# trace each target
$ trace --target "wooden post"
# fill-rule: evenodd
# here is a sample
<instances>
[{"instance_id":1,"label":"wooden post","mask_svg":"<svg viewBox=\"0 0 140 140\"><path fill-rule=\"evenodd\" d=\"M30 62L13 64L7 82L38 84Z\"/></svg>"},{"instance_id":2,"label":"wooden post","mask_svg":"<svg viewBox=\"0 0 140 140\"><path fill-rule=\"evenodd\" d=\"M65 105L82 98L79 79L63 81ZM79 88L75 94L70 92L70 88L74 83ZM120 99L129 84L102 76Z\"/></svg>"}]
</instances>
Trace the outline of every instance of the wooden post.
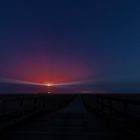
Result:
<instances>
[{"instance_id":1,"label":"wooden post","mask_svg":"<svg viewBox=\"0 0 140 140\"><path fill-rule=\"evenodd\" d=\"M97 113L100 113L99 102L99 98L100 97L96 96L96 109Z\"/></svg>"},{"instance_id":2,"label":"wooden post","mask_svg":"<svg viewBox=\"0 0 140 140\"><path fill-rule=\"evenodd\" d=\"M37 98L35 97L33 101L33 109L36 110L37 108Z\"/></svg>"},{"instance_id":3,"label":"wooden post","mask_svg":"<svg viewBox=\"0 0 140 140\"><path fill-rule=\"evenodd\" d=\"M112 119L112 100L110 99L108 99L109 111L109 117L111 121Z\"/></svg>"},{"instance_id":4,"label":"wooden post","mask_svg":"<svg viewBox=\"0 0 140 140\"><path fill-rule=\"evenodd\" d=\"M124 122L127 123L128 123L128 103L129 102L125 101L123 103L124 111L123 109L124 115Z\"/></svg>"},{"instance_id":5,"label":"wooden post","mask_svg":"<svg viewBox=\"0 0 140 140\"><path fill-rule=\"evenodd\" d=\"M104 100L105 99L101 98L101 104L100 102L101 106L101 112L103 116L104 114Z\"/></svg>"},{"instance_id":6,"label":"wooden post","mask_svg":"<svg viewBox=\"0 0 140 140\"><path fill-rule=\"evenodd\" d=\"M42 105L44 111L46 107L46 100L44 96L42 99Z\"/></svg>"},{"instance_id":7,"label":"wooden post","mask_svg":"<svg viewBox=\"0 0 140 140\"><path fill-rule=\"evenodd\" d=\"M20 101L20 105L19 103L20 107L21 117L25 116L24 115L24 102L22 98Z\"/></svg>"}]
</instances>

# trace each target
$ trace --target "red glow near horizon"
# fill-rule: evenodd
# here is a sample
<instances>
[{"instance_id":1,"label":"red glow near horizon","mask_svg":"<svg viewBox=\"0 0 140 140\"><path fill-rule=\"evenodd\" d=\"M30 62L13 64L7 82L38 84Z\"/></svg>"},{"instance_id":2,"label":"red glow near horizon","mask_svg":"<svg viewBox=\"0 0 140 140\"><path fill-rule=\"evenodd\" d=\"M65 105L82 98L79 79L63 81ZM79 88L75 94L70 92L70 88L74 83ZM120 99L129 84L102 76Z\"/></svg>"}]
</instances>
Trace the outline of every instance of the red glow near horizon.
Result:
<instances>
[{"instance_id":1,"label":"red glow near horizon","mask_svg":"<svg viewBox=\"0 0 140 140\"><path fill-rule=\"evenodd\" d=\"M32 53L34 54L27 53L27 54L22 53L20 56L20 54L16 57L20 57L18 59L14 59L13 61L14 65L13 65L8 68L7 69L8 77L10 77L12 79L20 79L24 81L29 81L39 83L46 83L46 81L49 81L51 83L61 83L73 81L77 81L82 80L88 78L91 73L89 69L86 65L87 64L83 64L81 60L80 61L75 59L76 58L66 58L60 57L62 58L54 59L53 62L51 62L46 58L48 57L40 54L42 53L38 54L37 52ZM12 60L11 63L12 65ZM10 68L10 72L9 70Z\"/></svg>"},{"instance_id":2,"label":"red glow near horizon","mask_svg":"<svg viewBox=\"0 0 140 140\"><path fill-rule=\"evenodd\" d=\"M38 69L38 71L30 70L32 69L28 70L28 68L25 72L25 69L23 73L22 70L15 74L16 75L12 78L15 79L21 79L26 81L30 81L38 83L57 83L55 84L59 83L63 83L73 81L78 81L85 78L86 76L87 75L83 72L80 72L80 69L79 72L74 72L70 71L64 72L63 70L60 74L60 72L56 72L52 74L52 77L51 75L47 75L47 70L46 72L42 72L40 69L40 73ZM48 81L50 82L45 82Z\"/></svg>"}]
</instances>

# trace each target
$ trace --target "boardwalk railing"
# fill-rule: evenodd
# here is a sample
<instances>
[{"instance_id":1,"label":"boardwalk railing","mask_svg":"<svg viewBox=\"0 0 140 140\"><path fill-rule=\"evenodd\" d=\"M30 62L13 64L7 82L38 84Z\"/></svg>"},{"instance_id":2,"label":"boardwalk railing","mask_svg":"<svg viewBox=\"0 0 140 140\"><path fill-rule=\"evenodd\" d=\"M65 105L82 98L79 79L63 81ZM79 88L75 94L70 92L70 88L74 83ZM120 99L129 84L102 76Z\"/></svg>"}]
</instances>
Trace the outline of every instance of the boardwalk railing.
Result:
<instances>
[{"instance_id":1,"label":"boardwalk railing","mask_svg":"<svg viewBox=\"0 0 140 140\"><path fill-rule=\"evenodd\" d=\"M128 132L133 135L137 137L140 137L139 131L140 129L140 101L136 100L132 100L130 99L106 95L92 95L96 98L95 99L94 105L93 105L87 101L86 97L83 96L82 98L85 106L90 112L95 112L103 118L107 120L109 122L118 126L127 132ZM139 96L140 95L136 96L139 97ZM126 96L127 98L127 95Z\"/></svg>"},{"instance_id":2,"label":"boardwalk railing","mask_svg":"<svg viewBox=\"0 0 140 140\"><path fill-rule=\"evenodd\" d=\"M16 96L10 97L12 96L8 97L8 96L6 97L4 96L0 98L0 128L1 130L7 127L8 126L18 122L38 112L42 110L43 106L44 105L40 102L41 103L37 102L43 99L40 97L41 98L31 97L33 98L29 97L24 97L26 96L21 97L18 96L14 97Z\"/></svg>"},{"instance_id":3,"label":"boardwalk railing","mask_svg":"<svg viewBox=\"0 0 140 140\"><path fill-rule=\"evenodd\" d=\"M35 95L31 94L33 95L0 95L0 130L4 130L6 128L22 121L26 119L34 116L38 114L40 115L42 113L48 113L56 111L66 106L74 97L74 95L68 95L70 96L63 95L59 95L59 97L58 99L58 95Z\"/></svg>"}]
</instances>

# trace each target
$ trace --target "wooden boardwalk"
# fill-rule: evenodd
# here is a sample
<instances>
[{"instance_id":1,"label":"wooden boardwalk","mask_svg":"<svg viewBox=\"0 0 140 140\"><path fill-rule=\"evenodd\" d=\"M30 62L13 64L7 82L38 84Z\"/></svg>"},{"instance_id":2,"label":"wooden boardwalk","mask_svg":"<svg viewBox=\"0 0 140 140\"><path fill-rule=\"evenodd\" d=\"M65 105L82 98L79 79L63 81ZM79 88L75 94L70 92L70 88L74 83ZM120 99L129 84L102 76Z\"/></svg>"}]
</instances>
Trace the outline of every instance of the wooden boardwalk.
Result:
<instances>
[{"instance_id":1,"label":"wooden boardwalk","mask_svg":"<svg viewBox=\"0 0 140 140\"><path fill-rule=\"evenodd\" d=\"M47 113L42 116L35 118L30 121L26 123L23 123L17 127L9 129L3 136L2 140L60 140L103 140L105 139L110 140L114 140L125 139L125 136L120 132L107 126L107 125L95 115L92 115L85 109L80 97L76 97L67 107L58 111L54 113L48 114Z\"/></svg>"}]
</instances>

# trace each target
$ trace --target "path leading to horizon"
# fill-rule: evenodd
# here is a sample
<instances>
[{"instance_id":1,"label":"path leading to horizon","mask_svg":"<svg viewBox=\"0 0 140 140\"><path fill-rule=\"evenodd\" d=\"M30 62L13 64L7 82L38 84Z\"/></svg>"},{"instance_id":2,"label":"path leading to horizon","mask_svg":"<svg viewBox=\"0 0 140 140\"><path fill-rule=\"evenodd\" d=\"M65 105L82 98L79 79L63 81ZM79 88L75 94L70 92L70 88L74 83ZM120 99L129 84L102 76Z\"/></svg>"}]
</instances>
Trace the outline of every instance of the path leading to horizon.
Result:
<instances>
[{"instance_id":1,"label":"path leading to horizon","mask_svg":"<svg viewBox=\"0 0 140 140\"><path fill-rule=\"evenodd\" d=\"M23 124L16 128L10 129L7 132L3 138L3 140L60 140L105 140L105 139L109 140L113 140L124 139L124 138L120 132L114 129L107 127L96 115L92 115L85 109L83 104L81 98L78 96L67 107L63 109L54 113L48 114L44 114L44 115L37 118L32 119L31 121L25 124Z\"/></svg>"}]
</instances>

